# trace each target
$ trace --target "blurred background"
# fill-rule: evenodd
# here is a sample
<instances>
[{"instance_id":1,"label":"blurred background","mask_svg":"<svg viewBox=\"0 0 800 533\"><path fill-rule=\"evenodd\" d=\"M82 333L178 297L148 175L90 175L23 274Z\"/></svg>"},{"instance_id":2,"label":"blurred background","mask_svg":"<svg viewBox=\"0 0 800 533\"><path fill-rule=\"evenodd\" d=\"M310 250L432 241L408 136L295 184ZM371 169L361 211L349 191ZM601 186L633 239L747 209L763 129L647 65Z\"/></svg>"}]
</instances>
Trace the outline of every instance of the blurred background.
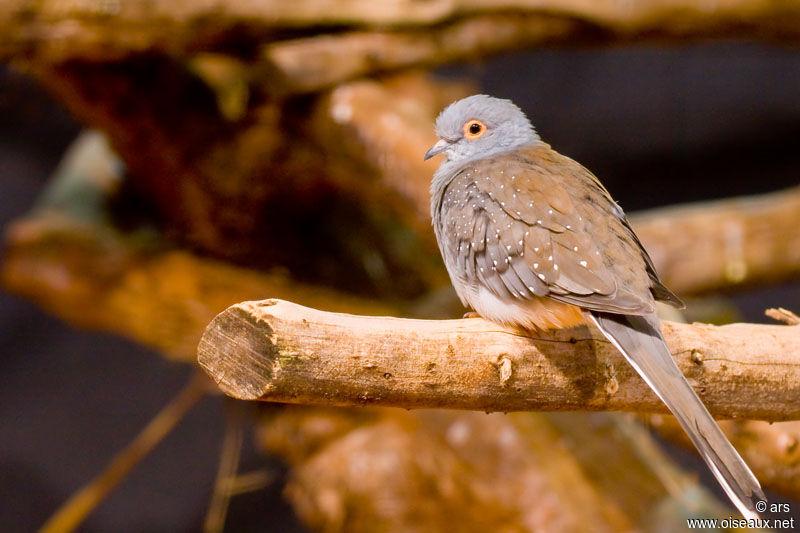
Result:
<instances>
[{"instance_id":1,"label":"blurred background","mask_svg":"<svg viewBox=\"0 0 800 533\"><path fill-rule=\"evenodd\" d=\"M36 531L71 496L104 469L170 401L184 407L166 415L176 426L128 472L79 526L79 531L441 531L684 531L684 516L730 516L726 500L668 417L575 413L498 415L240 405L192 378L198 336L214 315L237 301L277 297L319 308L356 313L445 318L463 313L444 273L428 219L427 185L438 162L422 162L436 114L452 100L478 91L511 99L526 111L544 140L596 173L629 214L667 284L690 302L686 320L770 322L763 310L780 306L799 311L800 159L800 9L792 3L721 2L714 10L670 1L627 8L600 1L595 7L493 8L400 1L393 10L341 2L339 8L317 13L312 2L208 10L201 4L11 2L0 10L0 220L5 238L0 263L0 411L0 527L5 531ZM794 501L800 494L800 425L738 421L724 427L776 501ZM676 211L664 210L679 242L693 242L675 253L670 232L649 231L643 210L706 201L710 210L728 206L711 200L775 193L736 204L730 215L743 227L732 252L717 226L688 237ZM773 241L774 257L750 258L747 243Z\"/></svg>"}]
</instances>

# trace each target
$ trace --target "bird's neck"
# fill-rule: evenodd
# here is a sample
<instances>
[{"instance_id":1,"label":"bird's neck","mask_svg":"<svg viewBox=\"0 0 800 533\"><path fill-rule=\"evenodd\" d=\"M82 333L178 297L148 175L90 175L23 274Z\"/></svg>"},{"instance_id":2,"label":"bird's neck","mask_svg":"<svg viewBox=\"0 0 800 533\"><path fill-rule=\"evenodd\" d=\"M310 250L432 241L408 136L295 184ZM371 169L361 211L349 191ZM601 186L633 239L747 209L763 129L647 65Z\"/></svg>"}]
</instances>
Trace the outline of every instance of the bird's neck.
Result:
<instances>
[{"instance_id":1,"label":"bird's neck","mask_svg":"<svg viewBox=\"0 0 800 533\"><path fill-rule=\"evenodd\" d=\"M434 174L430 187L432 207L432 212L447 186L455 177L461 169L476 161L482 160L499 154L511 152L518 150L533 148L546 145L536 134L535 137L523 143L511 146L497 146L497 148L489 151L482 152L473 156L444 160Z\"/></svg>"}]
</instances>

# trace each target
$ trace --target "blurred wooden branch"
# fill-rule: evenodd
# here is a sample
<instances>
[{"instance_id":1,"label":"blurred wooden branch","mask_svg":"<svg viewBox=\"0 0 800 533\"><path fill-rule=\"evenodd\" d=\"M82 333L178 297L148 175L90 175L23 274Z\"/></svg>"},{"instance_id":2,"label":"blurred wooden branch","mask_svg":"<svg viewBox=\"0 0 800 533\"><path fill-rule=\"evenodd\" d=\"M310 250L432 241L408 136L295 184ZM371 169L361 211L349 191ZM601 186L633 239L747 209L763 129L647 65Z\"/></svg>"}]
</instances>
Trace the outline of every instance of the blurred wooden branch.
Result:
<instances>
[{"instance_id":1,"label":"blurred wooden branch","mask_svg":"<svg viewBox=\"0 0 800 533\"><path fill-rule=\"evenodd\" d=\"M793 312L784 308L780 307L778 308L770 308L765 311L765 315L776 320L784 323L790 325L800 325L800 317Z\"/></svg>"},{"instance_id":2,"label":"blurred wooden branch","mask_svg":"<svg viewBox=\"0 0 800 533\"><path fill-rule=\"evenodd\" d=\"M347 36L332 47L343 53L330 57L347 65L358 54L368 52L376 59L366 70L370 73L417 64L434 64L458 58L474 58L487 53L521 48L540 41L542 22L561 29L544 33L572 41L586 37L608 41L673 37L733 36L771 38L795 42L800 36L800 7L789 1L724 0L709 7L695 0L655 0L636 2L588 2L577 0L510 0L499 5L491 0L435 0L422 3L410 0L389 3L354 0L339 2L298 1L230 2L223 4L208 1L130 0L121 3L75 2L66 5L56 1L5 0L0 10L0 59L34 52L41 58L58 61L68 57L95 60L118 59L128 54L149 51L180 57L201 50L209 51L225 45L225 35L237 27L250 26L263 40L276 40L311 27L323 32L327 29L364 31L373 27L379 31L367 39L373 42L364 50L362 38ZM461 52L449 45L452 36L465 33ZM340 81L362 72L361 67L349 71ZM421 28L435 29L430 37L417 32ZM404 50L398 56L390 48Z\"/></svg>"},{"instance_id":3,"label":"blurred wooden branch","mask_svg":"<svg viewBox=\"0 0 800 533\"><path fill-rule=\"evenodd\" d=\"M626 40L680 37L722 36L730 32L740 38L748 29L755 36L780 35L785 39L794 42L800 39L800 8L786 6L773 12L768 8L760 13L721 9L711 14L687 11L679 13L676 6L660 6L664 10L640 11L621 9L615 13L595 13L592 6L624 6L614 2L585 3L571 14L557 8L548 9L540 4L536 9L528 6L514 12L504 11L452 19L434 27L395 29L391 31L356 31L276 41L264 46L254 76L275 94L290 94L316 91L363 76L378 74L416 66L430 67L457 61L470 61L504 51L557 43L593 42L598 43ZM773 17L779 12L797 22L792 29ZM638 2L637 6L644 6L648 2Z\"/></svg>"},{"instance_id":4,"label":"blurred wooden branch","mask_svg":"<svg viewBox=\"0 0 800 533\"><path fill-rule=\"evenodd\" d=\"M657 266L659 274L666 285L679 294L694 293L732 287L743 284L774 282L798 277L800 264L800 186L785 191L749 197L742 197L656 209L631 215L631 223Z\"/></svg>"},{"instance_id":5,"label":"blurred wooden branch","mask_svg":"<svg viewBox=\"0 0 800 533\"><path fill-rule=\"evenodd\" d=\"M428 28L423 31L397 31L353 32L341 34L323 35L271 43L264 47L261 57L264 63L257 75L271 91L279 94L311 92L366 75L417 66L431 66L459 60L469 60L505 50L567 40L586 31L586 25L574 19L541 14L506 13L467 18L440 27Z\"/></svg>"},{"instance_id":6,"label":"blurred wooden branch","mask_svg":"<svg viewBox=\"0 0 800 533\"><path fill-rule=\"evenodd\" d=\"M327 405L380 405L413 408L451 408L490 411L547 410L612 410L664 412L664 406L608 342L586 327L544 333L534 338L480 319L433 321L357 316L324 312L277 300L235 304L213 320L205 332L198 348L198 361L224 392L239 399ZM793 357L800 352L800 327L736 324L721 327L664 323L664 332L675 358L713 414L723 417L780 420L800 418L800 367Z\"/></svg>"},{"instance_id":7,"label":"blurred wooden branch","mask_svg":"<svg viewBox=\"0 0 800 533\"><path fill-rule=\"evenodd\" d=\"M29 298L73 325L113 332L157 349L163 354L178 360L191 361L196 357L196 346L205 327L216 314L238 301L258 295L281 295L325 308L351 312L389 313L398 311L392 305L354 296L331 288L297 282L281 271L263 271L237 266L173 247L153 229L147 227L126 233L111 225L107 202L122 178L114 170L113 157L103 135L87 132L76 142L37 206L29 215L13 222L7 227L3 245L3 260L0 264L0 281L4 288Z\"/></svg>"},{"instance_id":8,"label":"blurred wooden branch","mask_svg":"<svg viewBox=\"0 0 800 533\"><path fill-rule=\"evenodd\" d=\"M650 437L645 430L631 437L632 418L619 413L511 413L507 415L447 410L409 410L382 408L345 409L286 406L271 408L265 405L256 436L262 450L288 461L293 473L284 492L302 520L314 530L370 533L379 530L427 532L456 531L504 531L548 533L573 532L651 531L670 527L688 510L691 516L730 516L730 511L715 513L720 504L663 453L651 458L638 451ZM674 470L667 476L691 479L692 483L669 483L688 487L685 494L666 493L664 481L653 474L654 467Z\"/></svg>"}]
</instances>

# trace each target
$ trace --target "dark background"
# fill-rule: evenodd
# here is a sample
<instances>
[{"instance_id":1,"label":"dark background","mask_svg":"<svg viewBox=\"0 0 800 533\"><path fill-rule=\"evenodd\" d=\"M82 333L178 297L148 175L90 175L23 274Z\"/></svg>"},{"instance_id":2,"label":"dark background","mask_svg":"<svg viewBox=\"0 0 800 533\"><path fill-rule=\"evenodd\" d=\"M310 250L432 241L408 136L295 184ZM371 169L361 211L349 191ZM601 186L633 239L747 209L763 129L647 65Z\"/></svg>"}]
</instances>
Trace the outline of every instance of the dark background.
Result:
<instances>
[{"instance_id":1,"label":"dark background","mask_svg":"<svg viewBox=\"0 0 800 533\"><path fill-rule=\"evenodd\" d=\"M798 184L800 176L800 49L753 43L728 41L682 46L641 45L607 49L548 49L496 57L485 63L441 69L441 76L475 76L486 93L513 99L529 114L544 140L594 171L627 211L684 202L771 191ZM157 354L113 336L75 330L10 294L0 294L0 531L34 531L73 492L103 468L181 387L190 374L187 366L167 362ZM212 487L224 425L222 403L219 397L205 399L92 515L81 530L126 532L199 531ZM79 127L24 76L0 67L0 223L4 225L27 212ZM266 491L233 500L228 522L229 531L302 531L280 498L283 470L273 463L277 481ZM800 310L800 283L789 283L779 287L744 291L734 297L747 321L764 322L763 309L779 305ZM260 465L253 449L244 454L243 470Z\"/></svg>"}]
</instances>

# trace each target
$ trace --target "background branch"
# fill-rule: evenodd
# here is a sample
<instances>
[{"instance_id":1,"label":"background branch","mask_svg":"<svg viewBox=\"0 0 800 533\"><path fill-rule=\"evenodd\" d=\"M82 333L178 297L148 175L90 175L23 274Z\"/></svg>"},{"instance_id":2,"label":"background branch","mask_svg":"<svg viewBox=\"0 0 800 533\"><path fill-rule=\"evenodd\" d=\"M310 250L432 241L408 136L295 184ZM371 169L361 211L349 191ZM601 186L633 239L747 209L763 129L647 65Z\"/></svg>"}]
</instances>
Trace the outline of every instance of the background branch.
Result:
<instances>
[{"instance_id":1,"label":"background branch","mask_svg":"<svg viewBox=\"0 0 800 533\"><path fill-rule=\"evenodd\" d=\"M371 404L412 408L432 407L498 411L539 410L610 410L664 412L664 406L609 343L591 328L583 327L543 333L534 338L480 319L433 321L347 315L319 311L279 300L235 304L211 321L197 349L200 364L227 394L242 399L329 405L360 405ZM740 324L717 327L708 325L665 323L663 330L673 355L712 413L722 417L780 420L800 418L800 363L793 357L800 352L800 327Z\"/></svg>"},{"instance_id":2,"label":"background branch","mask_svg":"<svg viewBox=\"0 0 800 533\"><path fill-rule=\"evenodd\" d=\"M632 215L631 223L656 264L660 276L667 286L681 294L695 293L743 284L772 282L795 277L800 267L800 232L796 231L800 224L800 186L783 191L762 195L727 199L651 210Z\"/></svg>"},{"instance_id":3,"label":"background branch","mask_svg":"<svg viewBox=\"0 0 800 533\"><path fill-rule=\"evenodd\" d=\"M768 37L797 41L800 11L794 2L760 2L756 0L725 0L708 7L693 0L647 0L633 3L556 0L536 1L524 0L506 1L500 6L491 0L436 0L423 3L407 0L388 3L357 0L338 2L300 1L226 2L155 0L131 0L112 7L93 2L73 2L66 8L59 2L6 0L0 8L0 41L0 59L34 51L42 57L57 60L76 55L93 60L117 59L133 53L152 51L176 56L225 44L225 35L244 25L251 27L255 33L276 39L307 30L386 28L401 36L409 36L409 30L437 27L442 41L448 40L462 22L494 32L497 43L492 44L485 33L477 39L465 39L461 56L473 58L493 52L523 48L537 41L540 30L536 27L535 18L561 19L569 28L561 34L564 41L574 41L582 37L610 40L701 37L705 36ZM404 50L405 64L433 64L452 59L452 48L444 42L439 49L402 40L394 44ZM372 73L401 65L378 52L374 65L367 72ZM492 20L498 12L512 13L528 24L497 24ZM356 56L342 48L344 63ZM381 52L387 52L388 46L377 45ZM430 51L414 54L409 51L424 49Z\"/></svg>"},{"instance_id":4,"label":"background branch","mask_svg":"<svg viewBox=\"0 0 800 533\"><path fill-rule=\"evenodd\" d=\"M47 521L39 531L43 533L68 533L78 528L89 513L124 480L130 471L153 450L175 426L209 391L209 383L198 371L168 404L144 427L134 439L113 458L104 471L88 482L70 497Z\"/></svg>"}]
</instances>

